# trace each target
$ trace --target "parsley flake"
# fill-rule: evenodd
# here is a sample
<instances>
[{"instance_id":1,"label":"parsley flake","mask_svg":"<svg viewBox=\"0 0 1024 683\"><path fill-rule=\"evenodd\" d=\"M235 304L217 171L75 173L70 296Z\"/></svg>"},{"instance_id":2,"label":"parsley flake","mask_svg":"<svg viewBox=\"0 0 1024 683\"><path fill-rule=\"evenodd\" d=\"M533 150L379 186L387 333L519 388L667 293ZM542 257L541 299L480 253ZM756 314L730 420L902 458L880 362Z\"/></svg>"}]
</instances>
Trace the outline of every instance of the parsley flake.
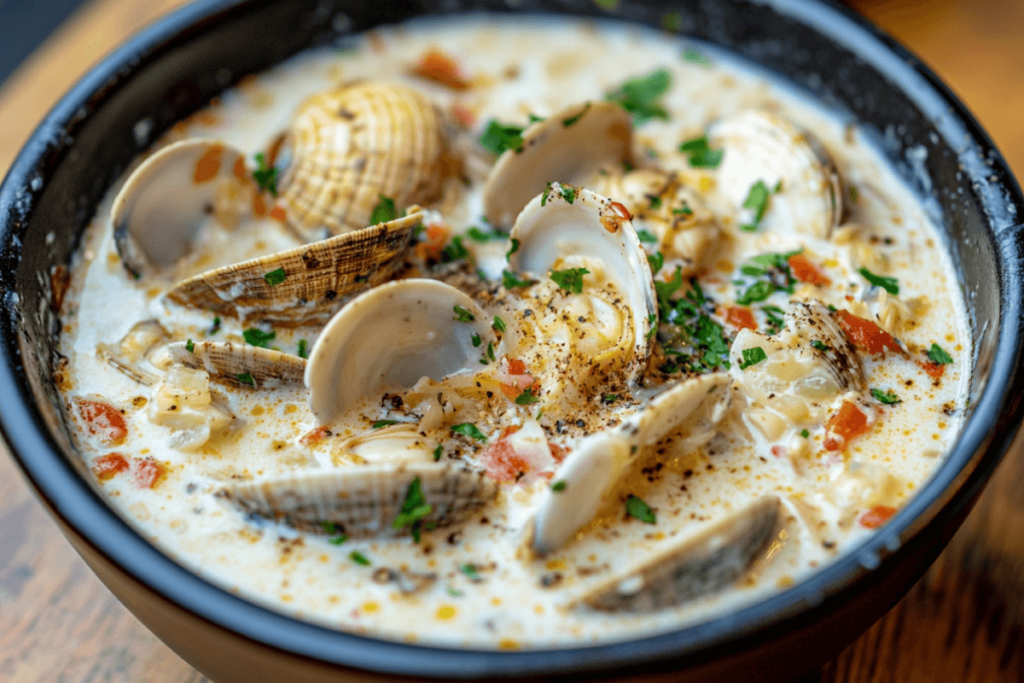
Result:
<instances>
[{"instance_id":1,"label":"parsley flake","mask_svg":"<svg viewBox=\"0 0 1024 683\"><path fill-rule=\"evenodd\" d=\"M608 404L614 403L620 397L616 394L604 394L601 399L603 403Z\"/></svg>"},{"instance_id":2,"label":"parsley flake","mask_svg":"<svg viewBox=\"0 0 1024 683\"><path fill-rule=\"evenodd\" d=\"M243 330L243 337L246 343L253 346L261 348L269 348L268 344L276 338L276 331L265 332L256 328Z\"/></svg>"},{"instance_id":3,"label":"parsley flake","mask_svg":"<svg viewBox=\"0 0 1024 683\"><path fill-rule=\"evenodd\" d=\"M576 197L577 191L575 187L567 185L563 185L560 190L560 194L563 199L569 204L573 204Z\"/></svg>"},{"instance_id":4,"label":"parsley flake","mask_svg":"<svg viewBox=\"0 0 1024 683\"><path fill-rule=\"evenodd\" d=\"M193 340L189 338L186 342L186 349L188 353L193 354L194 352L194 345L195 347Z\"/></svg>"},{"instance_id":5,"label":"parsley flake","mask_svg":"<svg viewBox=\"0 0 1024 683\"><path fill-rule=\"evenodd\" d=\"M297 356L304 359L308 359L308 344L307 340L303 338L298 340L297 349Z\"/></svg>"},{"instance_id":6,"label":"parsley flake","mask_svg":"<svg viewBox=\"0 0 1024 683\"><path fill-rule=\"evenodd\" d=\"M809 430L805 429L804 429L800 432L800 436L804 438L809 438L810 434Z\"/></svg>"},{"instance_id":7,"label":"parsley flake","mask_svg":"<svg viewBox=\"0 0 1024 683\"><path fill-rule=\"evenodd\" d=\"M369 566L372 564L371 561L362 554L357 551L352 551L349 555L350 560L359 565L364 566Z\"/></svg>"},{"instance_id":8,"label":"parsley flake","mask_svg":"<svg viewBox=\"0 0 1024 683\"><path fill-rule=\"evenodd\" d=\"M662 252L658 251L653 254L648 254L647 258L652 270L652 275L656 275L661 269L663 267L665 258Z\"/></svg>"},{"instance_id":9,"label":"parsley flake","mask_svg":"<svg viewBox=\"0 0 1024 683\"><path fill-rule=\"evenodd\" d=\"M475 316L468 310L456 304L452 307L455 314L453 320L461 322L471 322L475 321Z\"/></svg>"},{"instance_id":10,"label":"parsley flake","mask_svg":"<svg viewBox=\"0 0 1024 683\"><path fill-rule=\"evenodd\" d=\"M398 211L395 205L394 200L385 196L380 194L378 203L374 208L371 214L370 221L371 225L393 221L399 217Z\"/></svg>"},{"instance_id":11,"label":"parsley flake","mask_svg":"<svg viewBox=\"0 0 1024 683\"><path fill-rule=\"evenodd\" d=\"M551 489L552 491L557 493L565 490L567 486L567 482L563 481L557 481L552 484Z\"/></svg>"},{"instance_id":12,"label":"parsley flake","mask_svg":"<svg viewBox=\"0 0 1024 683\"><path fill-rule=\"evenodd\" d=\"M531 388L527 388L520 393L520 395L516 397L515 402L518 405L527 405L539 402L539 398L534 395Z\"/></svg>"},{"instance_id":13,"label":"parsley flake","mask_svg":"<svg viewBox=\"0 0 1024 683\"><path fill-rule=\"evenodd\" d=\"M504 233L498 232L486 232L475 226L473 226L468 229L466 233L469 238L475 242L484 243L491 241L496 241L503 240L507 237Z\"/></svg>"},{"instance_id":14,"label":"parsley flake","mask_svg":"<svg viewBox=\"0 0 1024 683\"><path fill-rule=\"evenodd\" d=\"M398 421L394 420L384 419L375 421L372 425L372 429L376 430L391 425L398 424Z\"/></svg>"},{"instance_id":15,"label":"parsley flake","mask_svg":"<svg viewBox=\"0 0 1024 683\"><path fill-rule=\"evenodd\" d=\"M689 165L694 168L704 168L713 169L717 168L720 164L724 155L724 150L710 148L708 139L706 135L702 136L685 141L680 145L679 150L687 155Z\"/></svg>"},{"instance_id":16,"label":"parsley flake","mask_svg":"<svg viewBox=\"0 0 1024 683\"><path fill-rule=\"evenodd\" d=\"M494 320L492 323L492 328L497 332L501 333L506 331L507 327L505 322L499 316L495 315Z\"/></svg>"},{"instance_id":17,"label":"parsley flake","mask_svg":"<svg viewBox=\"0 0 1024 683\"><path fill-rule=\"evenodd\" d=\"M902 402L900 398L891 390L882 392L882 390L875 388L871 388L871 395L880 402L886 405L894 405Z\"/></svg>"},{"instance_id":18,"label":"parsley flake","mask_svg":"<svg viewBox=\"0 0 1024 683\"><path fill-rule=\"evenodd\" d=\"M479 347L482 343L482 339L478 334L474 333L471 337L471 342L474 348Z\"/></svg>"},{"instance_id":19,"label":"parsley flake","mask_svg":"<svg viewBox=\"0 0 1024 683\"><path fill-rule=\"evenodd\" d=\"M267 164L266 156L262 153L256 153L255 158L257 165L257 169L252 172L253 178L261 189L270 193L273 197L277 197L277 179L278 169Z\"/></svg>"},{"instance_id":20,"label":"parsley flake","mask_svg":"<svg viewBox=\"0 0 1024 683\"><path fill-rule=\"evenodd\" d=\"M769 282L761 281L755 283L748 288L736 301L737 305L746 306L755 302L760 302L766 300L775 290L774 285Z\"/></svg>"},{"instance_id":21,"label":"parsley flake","mask_svg":"<svg viewBox=\"0 0 1024 683\"><path fill-rule=\"evenodd\" d=\"M738 368L744 369L757 364L767 359L767 355L762 347L753 347L742 351L743 360Z\"/></svg>"},{"instance_id":22,"label":"parsley flake","mask_svg":"<svg viewBox=\"0 0 1024 683\"><path fill-rule=\"evenodd\" d=\"M501 155L504 151L512 149L519 153L523 149L522 127L501 125L497 120L491 119L479 140L481 145L496 155Z\"/></svg>"},{"instance_id":23,"label":"parsley flake","mask_svg":"<svg viewBox=\"0 0 1024 683\"><path fill-rule=\"evenodd\" d=\"M950 364L953 362L953 358L943 349L937 344L937 343L933 343L926 356L934 363L941 365Z\"/></svg>"},{"instance_id":24,"label":"parsley flake","mask_svg":"<svg viewBox=\"0 0 1024 683\"><path fill-rule=\"evenodd\" d=\"M283 267L280 267L265 274L262 278L271 286L275 286L284 282L287 278L287 274Z\"/></svg>"},{"instance_id":25,"label":"parsley flake","mask_svg":"<svg viewBox=\"0 0 1024 683\"><path fill-rule=\"evenodd\" d=\"M579 121L589 110L591 106L591 102L587 102L581 112L562 121L562 125L567 128L573 125Z\"/></svg>"},{"instance_id":26,"label":"parsley flake","mask_svg":"<svg viewBox=\"0 0 1024 683\"><path fill-rule=\"evenodd\" d=\"M617 89L606 96L607 100L618 104L633 115L634 125L638 126L652 119L658 119L669 120L669 114L660 102L660 98L672 86L672 74L666 69L659 69L646 76L628 80Z\"/></svg>"},{"instance_id":27,"label":"parsley flake","mask_svg":"<svg viewBox=\"0 0 1024 683\"><path fill-rule=\"evenodd\" d=\"M502 277L503 286L507 289L520 288L527 287L536 283L535 281L519 279L515 273L507 270L503 270Z\"/></svg>"},{"instance_id":28,"label":"parsley flake","mask_svg":"<svg viewBox=\"0 0 1024 683\"><path fill-rule=\"evenodd\" d=\"M487 437L472 423L460 423L449 428L452 433L464 435L485 443L488 441Z\"/></svg>"},{"instance_id":29,"label":"parsley flake","mask_svg":"<svg viewBox=\"0 0 1024 683\"><path fill-rule=\"evenodd\" d=\"M460 571L469 579L474 582L480 582L482 579L475 564L468 563L460 565Z\"/></svg>"},{"instance_id":30,"label":"parsley flake","mask_svg":"<svg viewBox=\"0 0 1024 683\"><path fill-rule=\"evenodd\" d=\"M703 66L710 66L713 64L711 60L696 50L692 49L685 49L682 54L682 58L686 61Z\"/></svg>"},{"instance_id":31,"label":"parsley flake","mask_svg":"<svg viewBox=\"0 0 1024 683\"><path fill-rule=\"evenodd\" d=\"M516 238L511 238L510 243L510 247L506 255L506 260L510 261L510 256L517 252L520 246L520 241Z\"/></svg>"},{"instance_id":32,"label":"parsley flake","mask_svg":"<svg viewBox=\"0 0 1024 683\"><path fill-rule=\"evenodd\" d=\"M824 352L828 352L831 348L826 344L819 340L811 340L810 345L815 349Z\"/></svg>"},{"instance_id":33,"label":"parsley flake","mask_svg":"<svg viewBox=\"0 0 1024 683\"><path fill-rule=\"evenodd\" d=\"M626 501L626 510L629 515L645 523L651 524L655 524L657 520L655 514L649 505L637 496L631 494Z\"/></svg>"},{"instance_id":34,"label":"parsley flake","mask_svg":"<svg viewBox=\"0 0 1024 683\"><path fill-rule=\"evenodd\" d=\"M462 236L455 236L450 244L446 245L442 250L441 255L442 262L451 262L469 257L469 252L463 244L463 240Z\"/></svg>"},{"instance_id":35,"label":"parsley flake","mask_svg":"<svg viewBox=\"0 0 1024 683\"><path fill-rule=\"evenodd\" d=\"M898 295L900 290L897 278L880 276L870 272L867 268L861 267L858 272L870 283L874 286L880 287L886 290L890 295Z\"/></svg>"},{"instance_id":36,"label":"parsley flake","mask_svg":"<svg viewBox=\"0 0 1024 683\"><path fill-rule=\"evenodd\" d=\"M577 294L581 294L583 286L583 276L591 272L585 268L571 268L564 270L552 270L550 274L550 279L556 283L558 287L566 291Z\"/></svg>"},{"instance_id":37,"label":"parsley flake","mask_svg":"<svg viewBox=\"0 0 1024 683\"><path fill-rule=\"evenodd\" d=\"M420 477L415 477L409 485L401 510L392 523L392 528L396 530L406 527L410 527L415 542L420 543L420 531L423 521L433 510L433 506L426 503L422 490Z\"/></svg>"},{"instance_id":38,"label":"parsley flake","mask_svg":"<svg viewBox=\"0 0 1024 683\"><path fill-rule=\"evenodd\" d=\"M240 373L235 376L238 381L243 384L253 387L257 386L251 373Z\"/></svg>"},{"instance_id":39,"label":"parsley flake","mask_svg":"<svg viewBox=\"0 0 1024 683\"><path fill-rule=\"evenodd\" d=\"M440 444L438 444L433 451L433 458L435 462L440 461L443 453L443 446Z\"/></svg>"},{"instance_id":40,"label":"parsley flake","mask_svg":"<svg viewBox=\"0 0 1024 683\"><path fill-rule=\"evenodd\" d=\"M761 222L768 207L771 193L768 187L762 180L758 180L754 185L752 185L743 204L743 208L754 210L753 223L741 225L741 229L745 231L752 232L757 230Z\"/></svg>"},{"instance_id":41,"label":"parsley flake","mask_svg":"<svg viewBox=\"0 0 1024 683\"><path fill-rule=\"evenodd\" d=\"M210 336L217 334L221 329L221 318L218 316L213 319L212 325L210 329L205 333Z\"/></svg>"},{"instance_id":42,"label":"parsley flake","mask_svg":"<svg viewBox=\"0 0 1024 683\"><path fill-rule=\"evenodd\" d=\"M640 230L636 231L639 240L644 243L648 243L653 244L658 242L658 238L653 234L649 231L645 229Z\"/></svg>"},{"instance_id":43,"label":"parsley flake","mask_svg":"<svg viewBox=\"0 0 1024 683\"><path fill-rule=\"evenodd\" d=\"M342 545L348 540L348 536L344 534L338 535L327 540L333 545Z\"/></svg>"}]
</instances>

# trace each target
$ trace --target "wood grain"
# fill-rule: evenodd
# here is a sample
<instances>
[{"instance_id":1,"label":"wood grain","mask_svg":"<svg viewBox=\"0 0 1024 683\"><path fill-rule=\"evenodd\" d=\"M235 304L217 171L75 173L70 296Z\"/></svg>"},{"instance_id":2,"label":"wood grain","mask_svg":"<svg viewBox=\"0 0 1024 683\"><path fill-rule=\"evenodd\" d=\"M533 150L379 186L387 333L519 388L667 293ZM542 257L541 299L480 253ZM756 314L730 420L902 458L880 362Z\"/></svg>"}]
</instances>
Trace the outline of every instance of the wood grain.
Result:
<instances>
[{"instance_id":1,"label":"wood grain","mask_svg":"<svg viewBox=\"0 0 1024 683\"><path fill-rule=\"evenodd\" d=\"M996 474L976 508L943 555L903 601L843 653L808 680L819 683L919 683L943 681L998 683L1024 681L1024 533L1024 461L1017 447ZM0 681L7 683L200 683L208 681L147 632L104 588L72 550L23 483L0 444ZM848 1L905 43L935 69L971 107L1019 174L1024 172L1024 92L1018 80L1024 57L1024 4L1018 0ZM133 32L179 4L182 0L97 0L86 6L46 43L0 91L0 169L5 171L37 122L90 65Z\"/></svg>"}]
</instances>

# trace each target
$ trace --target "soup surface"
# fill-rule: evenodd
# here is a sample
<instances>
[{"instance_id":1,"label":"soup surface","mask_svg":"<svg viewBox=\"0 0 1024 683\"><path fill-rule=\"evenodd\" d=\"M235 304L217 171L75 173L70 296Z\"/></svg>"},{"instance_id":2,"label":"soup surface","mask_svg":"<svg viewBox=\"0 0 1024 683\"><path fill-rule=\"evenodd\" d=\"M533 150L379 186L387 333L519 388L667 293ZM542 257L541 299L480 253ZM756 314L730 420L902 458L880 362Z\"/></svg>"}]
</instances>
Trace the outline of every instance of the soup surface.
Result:
<instances>
[{"instance_id":1,"label":"soup surface","mask_svg":"<svg viewBox=\"0 0 1024 683\"><path fill-rule=\"evenodd\" d=\"M245 82L165 135L100 209L78 255L64 307L62 384L83 460L110 504L169 556L226 589L279 611L342 630L424 643L512 649L619 640L709 618L800 582L883 524L934 471L961 425L971 358L964 306L944 245L920 206L853 127L721 55L699 51L666 34L616 23L473 17L381 28L338 48L307 53Z\"/></svg>"}]
</instances>

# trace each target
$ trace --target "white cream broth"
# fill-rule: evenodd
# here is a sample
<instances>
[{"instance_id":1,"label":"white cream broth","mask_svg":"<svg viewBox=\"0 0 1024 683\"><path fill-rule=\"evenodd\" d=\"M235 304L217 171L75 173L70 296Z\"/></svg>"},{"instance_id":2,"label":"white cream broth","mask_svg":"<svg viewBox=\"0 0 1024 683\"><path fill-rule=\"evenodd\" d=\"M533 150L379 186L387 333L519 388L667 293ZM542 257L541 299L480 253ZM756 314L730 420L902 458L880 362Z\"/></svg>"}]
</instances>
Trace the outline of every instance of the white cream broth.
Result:
<instances>
[{"instance_id":1,"label":"white cream broth","mask_svg":"<svg viewBox=\"0 0 1024 683\"><path fill-rule=\"evenodd\" d=\"M679 171L725 237L697 280L718 308L712 316L732 342L741 332L725 322L726 309L756 280L739 271L756 254L803 252L832 282L823 286L801 282L754 305L760 332L766 331L762 307L813 299L874 321L898 338L907 352L859 353L867 383L857 400L872 417L869 431L830 451L826 423L850 396L839 394L809 416L760 424L752 414L765 407L735 382L729 412L703 439L688 439L692 425L641 454L598 516L562 547L538 558L524 550L532 515L557 477L557 463L542 463L519 481L501 482L499 496L462 523L390 539L338 539L337 534L305 533L247 516L215 494L227 483L318 468L349 467L389 457L371 446L354 458L339 451L341 439L374 431L369 423L392 416L373 400L330 428L334 435L312 445L307 436L317 428L304 386L251 389L210 382L239 420L195 449L173 448L174 429L153 423L154 390L117 371L98 352L98 344L116 345L140 320L159 319L174 340L243 342L242 331L254 326L226 316L212 335L213 314L168 303L162 296L185 275L301 244L282 224L267 218L226 231L209 222L191 256L171 273L133 278L123 268L106 225L109 199L99 211L77 258L63 314L64 392L84 462L98 472L101 458L120 453L132 467L96 482L112 506L163 552L217 585L280 612L340 630L412 642L481 648L539 648L627 639L710 618L792 586L845 552L909 499L940 463L962 423L972 347L964 305L945 246L919 204L854 128L722 56L708 53L714 66L684 59L682 41L658 32L610 23L472 17L416 22L372 31L342 50L324 49L302 55L242 84L168 134L162 143L193 136L220 138L251 155L267 149L305 98L345 80L384 80L411 84L447 110L457 103L474 117L460 144L477 160L466 164L470 184L429 214L457 234L482 224L482 173L492 158L473 146L489 119L524 126L529 114L548 116L572 104L599 100L627 80L667 68L674 82L661 101L671 117L637 126L635 144L643 163ZM751 233L736 227L751 217L715 185L716 170L693 170L677 147L716 120L749 108L775 111L813 134L831 154L847 188L848 217L830 239L805 237L773 225ZM592 589L681 539L699 536L727 516L740 513L766 496L778 496L782 512L771 543L746 575L723 590L652 611L603 612L576 604ZM476 420L489 443L453 436L444 459L479 469L505 427L540 428L551 443L574 451L586 433L634 413L656 389L684 379L653 372L648 387L603 405L600 394L629 391L590 384L595 396L553 398L561 370L539 370L542 402L520 407L499 394L491 400L506 403ZM409 73L424 52L442 48L471 80L472 88L457 92ZM127 425L124 443L92 433L75 398L113 405ZM482 245L465 239L481 270L499 281L508 244L504 240ZM531 302L505 293L481 302L485 311L516 325ZM301 338L312 348L320 327L275 327L274 346L294 354ZM900 294L887 301L857 271L861 268L898 280ZM935 381L921 367L934 343L952 358ZM653 525L626 514L626 493L640 497L657 515ZM547 279L533 290L535 301L570 301ZM163 471L151 488L140 465L149 458ZM386 579L387 569L407 573L413 588ZM884 404L866 389L897 394L900 403ZM590 406L585 429L572 426L582 405ZM428 462L436 440L428 439L420 458ZM657 281L673 272L668 260Z\"/></svg>"}]
</instances>

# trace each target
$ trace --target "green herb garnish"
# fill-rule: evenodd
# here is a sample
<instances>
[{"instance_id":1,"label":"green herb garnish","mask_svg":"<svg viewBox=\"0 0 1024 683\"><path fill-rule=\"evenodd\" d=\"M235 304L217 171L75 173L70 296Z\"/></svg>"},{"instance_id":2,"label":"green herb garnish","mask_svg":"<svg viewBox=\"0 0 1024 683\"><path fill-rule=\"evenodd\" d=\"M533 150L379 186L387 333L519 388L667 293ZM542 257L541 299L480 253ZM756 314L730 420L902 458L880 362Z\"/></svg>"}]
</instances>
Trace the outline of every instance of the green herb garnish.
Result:
<instances>
[{"instance_id":1,"label":"green herb garnish","mask_svg":"<svg viewBox=\"0 0 1024 683\"><path fill-rule=\"evenodd\" d=\"M539 398L533 395L531 388L527 388L520 393L520 395L516 397L515 402L518 405L527 405L539 402Z\"/></svg>"},{"instance_id":2,"label":"green herb garnish","mask_svg":"<svg viewBox=\"0 0 1024 683\"><path fill-rule=\"evenodd\" d=\"M686 61L703 66L712 66L712 61L701 53L693 49L685 49L682 54L682 58Z\"/></svg>"},{"instance_id":3,"label":"green herb garnish","mask_svg":"<svg viewBox=\"0 0 1024 683\"><path fill-rule=\"evenodd\" d=\"M441 260L446 263L466 258L469 256L469 251L463 244L463 240L462 236L455 236L450 243L443 248L441 252Z\"/></svg>"},{"instance_id":4,"label":"green herb garnish","mask_svg":"<svg viewBox=\"0 0 1024 683\"><path fill-rule=\"evenodd\" d=\"M497 156L510 148L521 153L523 146L522 127L501 125L497 120L491 119L479 140L481 145Z\"/></svg>"},{"instance_id":5,"label":"green herb garnish","mask_svg":"<svg viewBox=\"0 0 1024 683\"><path fill-rule=\"evenodd\" d=\"M831 348L826 344L819 340L811 340L810 345L815 349L824 352L828 352Z\"/></svg>"},{"instance_id":6,"label":"green herb garnish","mask_svg":"<svg viewBox=\"0 0 1024 683\"><path fill-rule=\"evenodd\" d=\"M571 117L567 118L562 121L563 126L567 128L573 125L579 121L589 110L591 106L591 102L587 102L581 112Z\"/></svg>"},{"instance_id":7,"label":"green herb garnish","mask_svg":"<svg viewBox=\"0 0 1024 683\"><path fill-rule=\"evenodd\" d=\"M938 344L933 343L926 356L934 363L941 365L950 364L953 362L953 358L943 349Z\"/></svg>"},{"instance_id":8,"label":"green herb garnish","mask_svg":"<svg viewBox=\"0 0 1024 683\"><path fill-rule=\"evenodd\" d=\"M658 251L653 254L648 254L647 257L652 270L652 275L656 275L661 269L663 267L665 258L662 252Z\"/></svg>"},{"instance_id":9,"label":"green herb garnish","mask_svg":"<svg viewBox=\"0 0 1024 683\"><path fill-rule=\"evenodd\" d=\"M576 197L577 191L575 187L567 185L563 185L560 190L560 194L563 199L569 204L573 204Z\"/></svg>"},{"instance_id":10,"label":"green herb garnish","mask_svg":"<svg viewBox=\"0 0 1024 683\"><path fill-rule=\"evenodd\" d=\"M634 116L634 125L638 126L652 119L658 119L669 120L669 114L660 102L660 98L672 86L672 75L667 69L659 69L646 76L637 78L625 82L617 89L606 96L607 100L617 103Z\"/></svg>"},{"instance_id":11,"label":"green herb garnish","mask_svg":"<svg viewBox=\"0 0 1024 683\"><path fill-rule=\"evenodd\" d=\"M644 243L648 243L653 244L658 242L657 237L646 229L642 229L637 231L636 231L639 240Z\"/></svg>"},{"instance_id":12,"label":"green herb garnish","mask_svg":"<svg viewBox=\"0 0 1024 683\"><path fill-rule=\"evenodd\" d=\"M608 404L614 403L620 397L616 394L604 394L601 399L603 403Z\"/></svg>"},{"instance_id":13,"label":"green herb garnish","mask_svg":"<svg viewBox=\"0 0 1024 683\"><path fill-rule=\"evenodd\" d=\"M767 355L762 347L753 347L742 351L743 360L740 365L740 369L744 369L757 364L767 359Z\"/></svg>"},{"instance_id":14,"label":"green herb garnish","mask_svg":"<svg viewBox=\"0 0 1024 683\"><path fill-rule=\"evenodd\" d=\"M626 501L626 510L629 515L645 523L652 524L656 523L656 515L648 504L638 497L631 494Z\"/></svg>"},{"instance_id":15,"label":"green herb garnish","mask_svg":"<svg viewBox=\"0 0 1024 683\"><path fill-rule=\"evenodd\" d=\"M261 348L269 348L268 344L276 338L276 331L265 332L256 328L252 328L243 331L243 337L246 343L253 346Z\"/></svg>"},{"instance_id":16,"label":"green herb garnish","mask_svg":"<svg viewBox=\"0 0 1024 683\"><path fill-rule=\"evenodd\" d=\"M471 322L475 321L475 316L468 310L456 304L453 308L455 315L453 320L461 322Z\"/></svg>"},{"instance_id":17,"label":"green herb garnish","mask_svg":"<svg viewBox=\"0 0 1024 683\"><path fill-rule=\"evenodd\" d=\"M384 419L375 421L372 425L372 429L376 430L391 425L398 424L398 421L394 420Z\"/></svg>"},{"instance_id":18,"label":"green herb garnish","mask_svg":"<svg viewBox=\"0 0 1024 683\"><path fill-rule=\"evenodd\" d=\"M517 252L520 246L520 241L516 238L511 238L510 243L510 247L506 254L506 260L509 261L511 256L512 255Z\"/></svg>"},{"instance_id":19,"label":"green herb garnish","mask_svg":"<svg viewBox=\"0 0 1024 683\"><path fill-rule=\"evenodd\" d=\"M471 337L471 342L474 348L479 347L482 343L482 339L478 334L474 333Z\"/></svg>"},{"instance_id":20,"label":"green herb garnish","mask_svg":"<svg viewBox=\"0 0 1024 683\"><path fill-rule=\"evenodd\" d=\"M308 344L307 340L303 338L298 340L297 349L297 356L304 359L308 359Z\"/></svg>"},{"instance_id":21,"label":"green herb garnish","mask_svg":"<svg viewBox=\"0 0 1024 683\"><path fill-rule=\"evenodd\" d=\"M702 136L685 141L680 145L679 150L687 155L689 165L694 168L706 168L713 169L717 168L720 164L724 155L724 150L714 149L709 146L709 142L706 134Z\"/></svg>"},{"instance_id":22,"label":"green herb garnish","mask_svg":"<svg viewBox=\"0 0 1024 683\"><path fill-rule=\"evenodd\" d=\"M364 566L371 566L371 561L363 555L357 551L352 551L349 555L350 560L359 565Z\"/></svg>"},{"instance_id":23,"label":"green herb garnish","mask_svg":"<svg viewBox=\"0 0 1024 683\"><path fill-rule=\"evenodd\" d=\"M253 377L250 373L240 373L235 376L238 381L243 384L253 387L257 386Z\"/></svg>"},{"instance_id":24,"label":"green herb garnish","mask_svg":"<svg viewBox=\"0 0 1024 683\"><path fill-rule=\"evenodd\" d=\"M256 153L255 158L257 165L257 169L253 171L253 178L261 189L261 190L270 192L273 197L277 197L277 188L276 186L278 169L267 164L266 156L262 153Z\"/></svg>"},{"instance_id":25,"label":"green herb garnish","mask_svg":"<svg viewBox=\"0 0 1024 683\"><path fill-rule=\"evenodd\" d=\"M502 274L502 280L503 286L507 289L520 288L529 286L535 284L535 281L519 279L513 271L504 270Z\"/></svg>"},{"instance_id":26,"label":"green herb garnish","mask_svg":"<svg viewBox=\"0 0 1024 683\"><path fill-rule=\"evenodd\" d=\"M740 305L746 306L754 302L760 302L765 300L776 290L772 283L764 281L759 281L750 286L735 302Z\"/></svg>"},{"instance_id":27,"label":"green herb garnish","mask_svg":"<svg viewBox=\"0 0 1024 683\"><path fill-rule=\"evenodd\" d=\"M433 458L435 462L439 461L441 459L443 452L443 446L440 444L438 444L433 451Z\"/></svg>"},{"instance_id":28,"label":"green herb garnish","mask_svg":"<svg viewBox=\"0 0 1024 683\"><path fill-rule=\"evenodd\" d=\"M753 223L740 226L743 231L753 232L757 230L763 218L768 206L771 193L768 187L762 180L758 180L750 189L746 198L742 206L746 208L754 211L754 216Z\"/></svg>"},{"instance_id":29,"label":"green herb garnish","mask_svg":"<svg viewBox=\"0 0 1024 683\"><path fill-rule=\"evenodd\" d=\"M892 295L898 295L900 290L897 278L880 276L870 272L867 268L861 267L858 272L871 284L882 288Z\"/></svg>"},{"instance_id":30,"label":"green herb garnish","mask_svg":"<svg viewBox=\"0 0 1024 683\"><path fill-rule=\"evenodd\" d=\"M507 328L506 324L499 316L495 315L494 320L492 323L492 328L497 332L505 332Z\"/></svg>"},{"instance_id":31,"label":"green herb garnish","mask_svg":"<svg viewBox=\"0 0 1024 683\"><path fill-rule=\"evenodd\" d=\"M426 503L422 490L420 478L416 476L409 485L401 510L392 523L392 528L396 530L411 526L412 536L417 544L420 540L420 531L424 518L433 511L432 505Z\"/></svg>"},{"instance_id":32,"label":"green herb garnish","mask_svg":"<svg viewBox=\"0 0 1024 683\"><path fill-rule=\"evenodd\" d=\"M552 491L557 493L565 490L567 486L567 482L563 481L557 481L552 484L551 489Z\"/></svg>"},{"instance_id":33,"label":"green herb garnish","mask_svg":"<svg viewBox=\"0 0 1024 683\"><path fill-rule=\"evenodd\" d=\"M552 270L550 274L550 279L556 283L558 287L566 291L577 294L581 294L583 286L583 276L591 272L585 268L571 268L564 270Z\"/></svg>"},{"instance_id":34,"label":"green herb garnish","mask_svg":"<svg viewBox=\"0 0 1024 683\"><path fill-rule=\"evenodd\" d=\"M193 340L189 338L186 342L186 349L188 353L193 354L194 352L194 345L195 347Z\"/></svg>"},{"instance_id":35,"label":"green herb garnish","mask_svg":"<svg viewBox=\"0 0 1024 683\"><path fill-rule=\"evenodd\" d=\"M871 395L880 402L886 405L892 405L900 403L901 399L891 390L882 392L882 390L875 388L871 388Z\"/></svg>"},{"instance_id":36,"label":"green herb garnish","mask_svg":"<svg viewBox=\"0 0 1024 683\"><path fill-rule=\"evenodd\" d=\"M374 208L371 214L370 221L371 225L393 221L399 217L399 213L395 205L394 200L385 196L380 194L378 203Z\"/></svg>"},{"instance_id":37,"label":"green herb garnish","mask_svg":"<svg viewBox=\"0 0 1024 683\"><path fill-rule=\"evenodd\" d=\"M804 429L800 432L800 436L804 438L809 438L810 434L809 430L805 429Z\"/></svg>"},{"instance_id":38,"label":"green herb garnish","mask_svg":"<svg viewBox=\"0 0 1024 683\"><path fill-rule=\"evenodd\" d=\"M214 317L211 328L205 333L209 336L217 334L221 329L221 319L218 315L218 317Z\"/></svg>"},{"instance_id":39,"label":"green herb garnish","mask_svg":"<svg viewBox=\"0 0 1024 683\"><path fill-rule=\"evenodd\" d=\"M485 443L488 441L487 437L472 423L462 423L449 428L452 433L464 435Z\"/></svg>"},{"instance_id":40,"label":"green herb garnish","mask_svg":"<svg viewBox=\"0 0 1024 683\"><path fill-rule=\"evenodd\" d=\"M286 280L287 274L283 267L281 267L265 274L263 278L269 285L274 286L281 284Z\"/></svg>"}]
</instances>

